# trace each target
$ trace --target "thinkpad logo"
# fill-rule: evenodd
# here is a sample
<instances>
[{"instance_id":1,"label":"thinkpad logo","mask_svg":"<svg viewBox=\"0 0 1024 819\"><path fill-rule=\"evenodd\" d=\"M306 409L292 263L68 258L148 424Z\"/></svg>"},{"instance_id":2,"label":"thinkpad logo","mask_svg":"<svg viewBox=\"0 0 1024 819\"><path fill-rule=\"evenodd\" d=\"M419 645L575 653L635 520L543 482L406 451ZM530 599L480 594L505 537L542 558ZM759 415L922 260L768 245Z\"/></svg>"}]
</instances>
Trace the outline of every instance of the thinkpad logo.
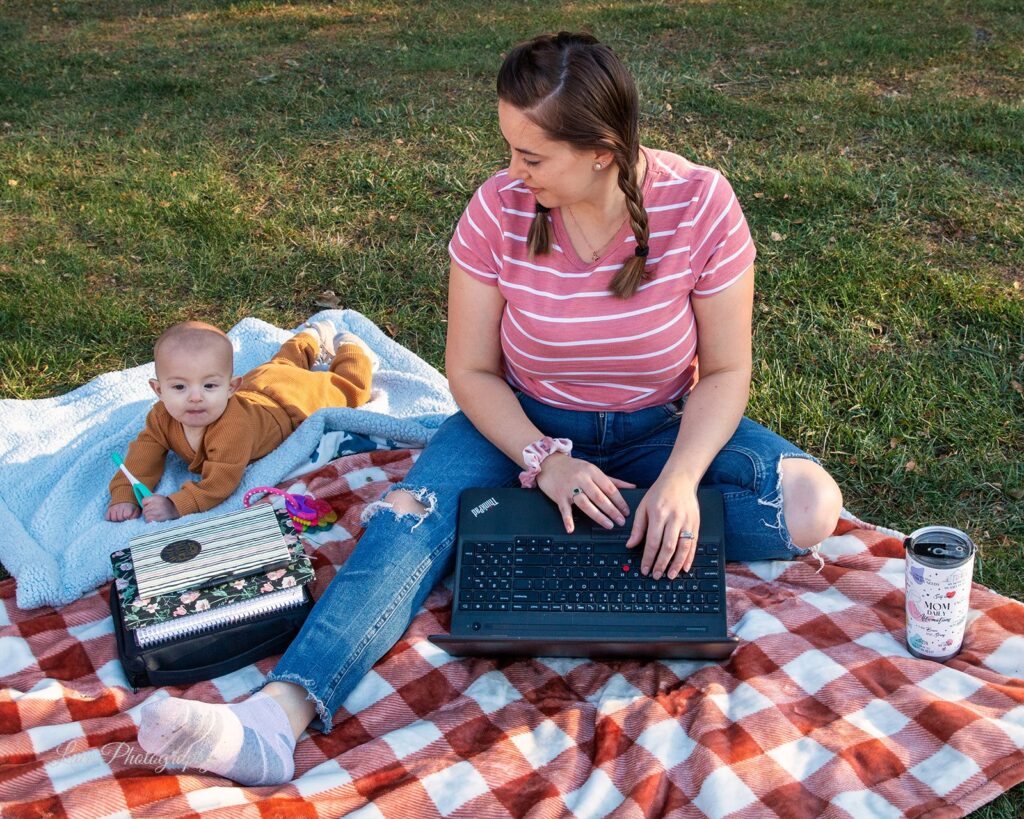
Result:
<instances>
[{"instance_id":1,"label":"thinkpad logo","mask_svg":"<svg viewBox=\"0 0 1024 819\"><path fill-rule=\"evenodd\" d=\"M481 504L471 509L471 511L474 517L477 517L489 510L489 509L498 505L496 498L490 497Z\"/></svg>"}]
</instances>

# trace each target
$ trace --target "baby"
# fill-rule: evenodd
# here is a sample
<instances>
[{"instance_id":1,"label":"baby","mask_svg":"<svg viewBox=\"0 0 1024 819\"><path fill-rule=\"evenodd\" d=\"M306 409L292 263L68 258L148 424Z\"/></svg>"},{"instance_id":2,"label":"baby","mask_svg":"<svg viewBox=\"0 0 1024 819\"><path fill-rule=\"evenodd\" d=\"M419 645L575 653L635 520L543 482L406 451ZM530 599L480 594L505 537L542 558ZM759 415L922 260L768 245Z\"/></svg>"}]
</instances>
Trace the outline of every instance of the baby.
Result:
<instances>
[{"instance_id":1,"label":"baby","mask_svg":"<svg viewBox=\"0 0 1024 819\"><path fill-rule=\"evenodd\" d=\"M154 350L156 377L149 382L160 401L148 413L144 430L130 445L124 462L131 473L152 490L163 474L167 451L173 451L185 460L190 471L201 475L200 481L187 481L175 494L144 496L140 510L129 482L119 471L110 483L111 500L106 515L107 521L120 522L142 515L148 522L174 519L186 514L207 511L229 497L239 485L247 465L272 451L311 414L324 407L355 407L367 402L376 358L359 338L349 333L337 334L331 322L317 322L286 341L270 361L239 377L233 375L233 347L226 335L213 325L192 321L172 326L158 338ZM331 356L328 371L310 371L320 357Z\"/></svg>"}]
</instances>

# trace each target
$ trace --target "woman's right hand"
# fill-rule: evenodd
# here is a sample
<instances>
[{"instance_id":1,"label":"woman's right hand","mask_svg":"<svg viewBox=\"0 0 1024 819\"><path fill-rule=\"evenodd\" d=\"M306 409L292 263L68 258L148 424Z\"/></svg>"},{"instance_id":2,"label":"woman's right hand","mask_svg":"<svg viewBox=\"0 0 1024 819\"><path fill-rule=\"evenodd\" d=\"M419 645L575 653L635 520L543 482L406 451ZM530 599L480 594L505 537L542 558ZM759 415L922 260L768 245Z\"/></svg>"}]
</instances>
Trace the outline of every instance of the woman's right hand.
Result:
<instances>
[{"instance_id":1,"label":"woman's right hand","mask_svg":"<svg viewBox=\"0 0 1024 819\"><path fill-rule=\"evenodd\" d=\"M553 453L543 460L536 485L557 505L567 532L571 533L574 527L572 511L574 506L605 528L611 529L615 525L623 526L630 510L620 492L619 488L635 488L634 484L605 475L598 467L586 461L574 458L564 453Z\"/></svg>"}]
</instances>

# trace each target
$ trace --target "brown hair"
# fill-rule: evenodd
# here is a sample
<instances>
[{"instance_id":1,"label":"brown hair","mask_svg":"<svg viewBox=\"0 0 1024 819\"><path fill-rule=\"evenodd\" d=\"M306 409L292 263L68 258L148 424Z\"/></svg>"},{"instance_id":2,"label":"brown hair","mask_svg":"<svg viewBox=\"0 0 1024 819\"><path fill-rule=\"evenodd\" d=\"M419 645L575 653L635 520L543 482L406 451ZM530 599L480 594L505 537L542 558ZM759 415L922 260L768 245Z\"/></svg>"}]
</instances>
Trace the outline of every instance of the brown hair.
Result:
<instances>
[{"instance_id":1,"label":"brown hair","mask_svg":"<svg viewBox=\"0 0 1024 819\"><path fill-rule=\"evenodd\" d=\"M555 35L543 35L518 45L510 51L498 73L497 88L498 98L522 111L553 140L566 142L579 149L600 149L612 152L618 171L618 184L624 195L637 248L613 279L610 290L621 298L627 298L635 292L642 278L646 278L645 266L648 249L649 226L636 169L639 156L638 95L632 76L610 49L588 34L560 32ZM547 253L552 243L552 233L546 208L538 203L528 237L529 251L535 255Z\"/></svg>"},{"instance_id":2,"label":"brown hair","mask_svg":"<svg viewBox=\"0 0 1024 819\"><path fill-rule=\"evenodd\" d=\"M233 346L229 338L222 330L208 323L197 321L187 321L172 326L163 332L154 345L154 359L159 369L159 361L161 349L183 349L189 351L199 351L214 348L230 374L233 367Z\"/></svg>"}]
</instances>

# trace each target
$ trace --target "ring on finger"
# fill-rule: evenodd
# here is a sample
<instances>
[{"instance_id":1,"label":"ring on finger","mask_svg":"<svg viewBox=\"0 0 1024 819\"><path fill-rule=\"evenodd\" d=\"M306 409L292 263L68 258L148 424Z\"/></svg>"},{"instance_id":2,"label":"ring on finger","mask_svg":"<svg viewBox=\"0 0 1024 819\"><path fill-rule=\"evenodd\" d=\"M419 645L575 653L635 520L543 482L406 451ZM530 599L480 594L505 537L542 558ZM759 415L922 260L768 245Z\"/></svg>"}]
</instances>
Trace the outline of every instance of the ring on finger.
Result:
<instances>
[{"instance_id":1,"label":"ring on finger","mask_svg":"<svg viewBox=\"0 0 1024 819\"><path fill-rule=\"evenodd\" d=\"M693 533L687 530L680 533L678 539L682 540L683 539L693 539Z\"/></svg>"},{"instance_id":2,"label":"ring on finger","mask_svg":"<svg viewBox=\"0 0 1024 819\"><path fill-rule=\"evenodd\" d=\"M574 487L571 491L571 499L573 500L579 495L583 494L582 488L578 487Z\"/></svg>"}]
</instances>

